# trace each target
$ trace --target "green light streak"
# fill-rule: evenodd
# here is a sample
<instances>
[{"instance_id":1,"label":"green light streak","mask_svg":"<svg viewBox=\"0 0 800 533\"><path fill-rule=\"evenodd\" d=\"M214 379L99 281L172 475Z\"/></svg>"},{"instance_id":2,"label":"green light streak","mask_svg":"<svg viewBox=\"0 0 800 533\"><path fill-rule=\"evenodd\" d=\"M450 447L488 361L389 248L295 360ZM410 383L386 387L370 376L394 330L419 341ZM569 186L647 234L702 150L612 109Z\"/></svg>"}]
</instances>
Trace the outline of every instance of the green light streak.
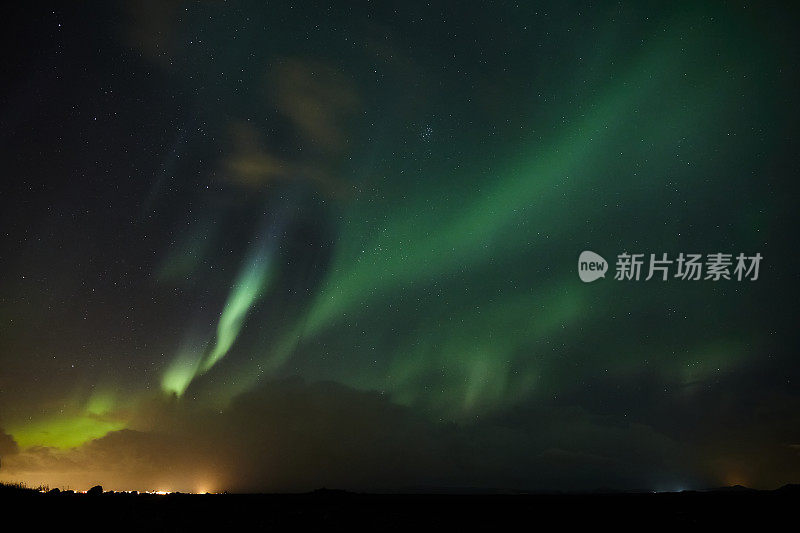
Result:
<instances>
[{"instance_id":1,"label":"green light streak","mask_svg":"<svg viewBox=\"0 0 800 533\"><path fill-rule=\"evenodd\" d=\"M206 372L226 355L238 336L249 312L265 291L268 282L270 261L263 252L247 265L236 281L223 310L218 324L216 344L211 352L201 364L200 373Z\"/></svg>"},{"instance_id":2,"label":"green light streak","mask_svg":"<svg viewBox=\"0 0 800 533\"><path fill-rule=\"evenodd\" d=\"M565 127L544 149L536 139L522 141L523 156L510 159L490 190L476 194L468 202L432 201L427 191L417 201L404 205L386 206L385 210L393 215L383 227L374 227L374 217L362 212L355 212L343 229L345 234L338 246L332 273L311 311L304 334L310 335L371 302L424 280L433 279L463 269L466 264L471 268L515 247L537 244L564 225L561 198L568 194L582 205L586 204L580 196L585 195L591 201L591 181L598 178L589 166L608 149L607 140L623 133L628 121L636 121L636 106L645 104L663 81L669 78L683 66L670 49L679 39L674 36L644 53L621 80L608 89L591 107L593 111L580 117L571 126ZM528 227L540 231L536 236L518 231L515 225L523 217ZM574 176L571 182L563 183L564 176ZM659 64L659 69L653 73L651 64ZM685 113L680 115L692 120L698 119ZM653 126L661 117L652 117ZM709 100L715 97L709 90Z\"/></svg>"},{"instance_id":3,"label":"green light streak","mask_svg":"<svg viewBox=\"0 0 800 533\"><path fill-rule=\"evenodd\" d=\"M179 397L182 396L194 377L197 373L203 354L203 345L198 346L196 343L191 344L187 343L182 346L176 356L171 362L162 376L161 383L162 390L170 394L174 394Z\"/></svg>"},{"instance_id":4,"label":"green light streak","mask_svg":"<svg viewBox=\"0 0 800 533\"><path fill-rule=\"evenodd\" d=\"M213 348L204 355L204 349L195 342L185 344L167 367L161 378L161 387L164 392L181 397L190 385L194 378L205 373L226 356L238 337L250 312L264 294L268 287L272 270L272 259L269 239L257 243L241 269L232 287L222 311L218 323Z\"/></svg>"},{"instance_id":5,"label":"green light streak","mask_svg":"<svg viewBox=\"0 0 800 533\"><path fill-rule=\"evenodd\" d=\"M560 287L565 283L554 283L554 288L535 297L527 294L509 296L486 306L469 311L459 311L445 317L433 327L419 333L412 345L398 347L386 386L396 400L404 404L425 404L440 412L461 416L498 407L510 400L517 401L534 393L544 370L541 363L548 354L549 348L538 343L567 328L574 328L580 321L588 319L587 304L581 291L567 292ZM419 388L420 383L428 384L427 390Z\"/></svg>"}]
</instances>

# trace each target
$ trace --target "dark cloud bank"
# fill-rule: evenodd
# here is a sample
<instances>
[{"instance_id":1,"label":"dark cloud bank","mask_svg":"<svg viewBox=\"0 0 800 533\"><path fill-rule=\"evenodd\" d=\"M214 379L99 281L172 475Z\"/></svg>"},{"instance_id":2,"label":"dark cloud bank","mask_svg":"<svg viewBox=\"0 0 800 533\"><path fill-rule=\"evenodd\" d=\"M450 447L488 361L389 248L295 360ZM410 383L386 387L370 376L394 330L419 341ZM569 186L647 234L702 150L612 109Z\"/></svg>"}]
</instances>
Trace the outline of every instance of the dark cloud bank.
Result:
<instances>
[{"instance_id":1,"label":"dark cloud bank","mask_svg":"<svg viewBox=\"0 0 800 533\"><path fill-rule=\"evenodd\" d=\"M768 458L756 453L764 443L742 440L730 413L724 412L726 398L702 398L709 405L715 401L719 411L701 416L695 407L687 405L683 414L706 428L687 440L664 425L661 431L645 424L591 414L582 409L542 405L523 407L465 425L438 422L392 403L380 394L354 390L338 384L286 380L267 384L238 398L224 410L193 409L185 403L155 403L146 410L157 426L147 431L129 429L114 432L67 452L41 447L20 451L8 434L1 437L4 478L18 478L80 489L99 483L110 489L209 491L305 491L324 486L360 490L422 490L483 488L509 490L588 490L600 488L633 488L671 490L724 483L724 469L739 468L737 475L746 476L748 463L763 476L749 481L757 485L773 484L800 467L800 455L789 441ZM764 414L764 439L775 439L769 432L769 417L786 415L765 405L755 405L746 418ZM718 435L727 426L728 437L736 437L734 448L696 435ZM701 472L691 479L681 472Z\"/></svg>"}]
</instances>

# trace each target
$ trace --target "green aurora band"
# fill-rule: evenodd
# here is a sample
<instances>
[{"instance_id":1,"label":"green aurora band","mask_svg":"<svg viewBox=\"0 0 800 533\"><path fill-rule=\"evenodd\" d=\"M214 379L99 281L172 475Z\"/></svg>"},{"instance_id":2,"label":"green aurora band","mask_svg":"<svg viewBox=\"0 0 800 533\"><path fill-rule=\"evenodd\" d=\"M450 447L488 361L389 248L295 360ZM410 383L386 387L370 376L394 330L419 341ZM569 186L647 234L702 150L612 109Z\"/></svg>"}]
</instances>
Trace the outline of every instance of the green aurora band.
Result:
<instances>
[{"instance_id":1,"label":"green aurora band","mask_svg":"<svg viewBox=\"0 0 800 533\"><path fill-rule=\"evenodd\" d=\"M147 360L123 378L113 373L71 382L62 397L11 412L1 423L23 450L44 446L67 450L121 429L146 429L150 405L224 409L239 396L278 379L299 376L309 382L330 381L362 391L374 391L435 421L469 423L522 406L565 398L603 413L635 412L638 406L595 402L606 391L613 399L646 383L648 399L673 392L682 400L744 369L775 348L767 316L751 316L745 305L781 300L781 285L614 283L611 279L583 285L574 267L581 250L594 250L611 262L616 253L764 252L785 233L773 213L784 199L750 184L769 169L765 153L782 135L768 128L780 120L779 58L758 27L721 7L699 6L651 22L634 19L642 40L623 39L613 9L601 10L582 29L547 21L537 31L491 41L495 60L455 59L445 46L429 45L410 55L387 39L340 49L346 69L326 55L328 42L308 43L310 71L345 70L360 106L341 142L324 127L337 112L323 107L338 97L323 91L319 109L304 101L281 117L295 127L285 138L303 137L303 126L315 126L295 166L277 158L287 139L253 134L242 141L254 176L229 176L218 166L204 173L192 167L188 213L165 239L167 249L147 250L153 292L210 293L210 311L185 308L184 319L164 327L164 336L131 351L81 338L73 344L86 351ZM237 152L222 141L237 114L250 126L274 93L263 87L265 75L236 67L234 73L196 97L218 122L186 118L186 137L213 138L219 153ZM293 26L236 42L210 18L196 13L186 22L208 29L203 45L219 51L217 55L178 50L191 60L157 57L181 80L217 79L219 67L268 49L281 61L298 54L274 44L282 38L294 43ZM322 247L331 254L312 284L297 290L283 285L304 266L289 261L298 246L282 229L291 217L274 204L286 183L308 188L323 207L316 230L336 235ZM539 58L538 48L550 32L573 45ZM166 177L186 159L209 162L204 150L167 157ZM171 194L168 179L148 193L147 210L158 211L158 196ZM506 72L498 63L508 52L517 62ZM246 236L238 248L232 227ZM109 335L125 338L127 325ZM340 182L346 194L329 193ZM281 128L267 121L264 131Z\"/></svg>"}]
</instances>

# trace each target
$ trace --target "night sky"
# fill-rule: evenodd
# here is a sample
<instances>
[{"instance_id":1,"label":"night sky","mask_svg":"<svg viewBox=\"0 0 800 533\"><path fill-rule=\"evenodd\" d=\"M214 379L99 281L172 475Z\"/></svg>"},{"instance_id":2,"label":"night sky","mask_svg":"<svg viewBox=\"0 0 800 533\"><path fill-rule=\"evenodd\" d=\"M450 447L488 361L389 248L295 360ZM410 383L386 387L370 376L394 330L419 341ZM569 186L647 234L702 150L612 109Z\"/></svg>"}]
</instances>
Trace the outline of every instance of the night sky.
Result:
<instances>
[{"instance_id":1,"label":"night sky","mask_svg":"<svg viewBox=\"0 0 800 533\"><path fill-rule=\"evenodd\" d=\"M767 489L800 480L800 370L798 322L798 64L797 12L742 3L392 2L170 2L68 3L14 9L5 18L0 99L0 480L82 489L98 483L115 490L290 491L330 487L360 490L506 489L510 490L681 489L740 484ZM649 254L722 253L763 256L758 279L731 280L614 280L615 261L624 252ZM578 276L578 255L593 250L610 262L606 278L585 284Z\"/></svg>"}]
</instances>

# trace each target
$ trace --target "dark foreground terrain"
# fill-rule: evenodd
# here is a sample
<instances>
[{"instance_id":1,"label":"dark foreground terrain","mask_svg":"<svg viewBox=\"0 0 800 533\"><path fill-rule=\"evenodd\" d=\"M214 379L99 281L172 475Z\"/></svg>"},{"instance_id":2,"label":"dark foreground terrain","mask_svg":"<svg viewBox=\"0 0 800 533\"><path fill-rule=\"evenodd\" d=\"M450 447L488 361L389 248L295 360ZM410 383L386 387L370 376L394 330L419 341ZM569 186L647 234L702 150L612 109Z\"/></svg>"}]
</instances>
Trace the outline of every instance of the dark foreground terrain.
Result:
<instances>
[{"instance_id":1,"label":"dark foreground terrain","mask_svg":"<svg viewBox=\"0 0 800 533\"><path fill-rule=\"evenodd\" d=\"M359 494L322 490L307 494L278 495L214 494L170 494L166 495L117 493L87 494L45 494L34 491L10 490L0 491L0 514L7 525L14 515L37 531L47 527L99 527L109 531L134 529L180 531L213 529L223 531L245 528L252 531L275 526L288 527L304 526L336 530L357 527L384 530L479 528L491 530L548 530L563 526L626 527L647 530L666 526L702 525L710 527L733 526L797 528L800 486L795 485L772 491L759 491L741 488L722 489L713 491L670 493L449 495L407 495Z\"/></svg>"}]
</instances>

